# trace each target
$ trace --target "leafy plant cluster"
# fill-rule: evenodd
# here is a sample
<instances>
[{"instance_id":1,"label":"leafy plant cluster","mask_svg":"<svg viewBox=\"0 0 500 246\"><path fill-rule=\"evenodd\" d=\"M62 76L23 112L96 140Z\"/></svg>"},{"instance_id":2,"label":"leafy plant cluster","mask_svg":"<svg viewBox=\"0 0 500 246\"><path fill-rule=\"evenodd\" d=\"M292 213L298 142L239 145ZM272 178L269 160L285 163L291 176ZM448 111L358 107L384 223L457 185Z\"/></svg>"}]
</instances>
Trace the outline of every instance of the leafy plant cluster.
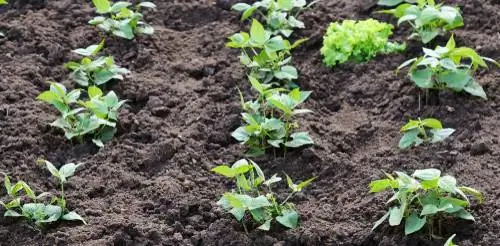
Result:
<instances>
[{"instance_id":1,"label":"leafy plant cluster","mask_svg":"<svg viewBox=\"0 0 500 246\"><path fill-rule=\"evenodd\" d=\"M37 195L25 181L19 181L15 184L11 183L11 179L4 173L4 187L11 201L5 202L0 201L0 205L5 209L4 217L11 217L22 218L30 222L33 222L36 226L40 227L60 220L65 221L80 221L86 224L85 220L76 212L67 210L67 202L65 197L64 186L68 181L69 177L73 176L76 170L81 164L70 163L64 165L58 170L51 162L41 159L40 163L45 165L55 179L56 178L60 187L59 194L53 195L48 192L44 192Z\"/></svg>"},{"instance_id":2,"label":"leafy plant cluster","mask_svg":"<svg viewBox=\"0 0 500 246\"><path fill-rule=\"evenodd\" d=\"M86 135L90 137L93 143L99 147L104 147L104 143L110 140L117 133L116 125L118 121L118 111L127 100L120 100L114 91L110 91L104 94L103 90L110 81L117 80L123 80L125 75L130 74L129 70L116 64L112 56L99 55L104 47L105 38L100 43L77 49L72 52L84 57L79 61L70 61L64 65L71 73L70 78L80 87L86 88L86 90L76 89L69 91L62 83L51 82L49 90L43 92L36 98L53 106L59 111L60 115L51 125L64 131L66 139L76 139L80 142L84 142ZM142 21L142 14L138 11L142 8L156 8L152 2L142 2L136 5L135 12L130 9L131 3L122 1L112 4L107 0L92 0L99 14L109 14L109 18L99 16L90 21L114 35L132 40L137 33L152 34L154 29Z\"/></svg>"},{"instance_id":3,"label":"leafy plant cluster","mask_svg":"<svg viewBox=\"0 0 500 246\"><path fill-rule=\"evenodd\" d=\"M213 168L212 171L229 179L236 183L236 188L230 192L226 192L217 203L225 210L233 215L237 221L241 222L247 232L249 226L261 230L268 231L273 225L277 223L287 228L293 229L298 227L299 215L295 208L294 204L289 201L294 195L302 191L302 189L309 185L315 178L308 179L296 185L289 176L285 175L290 192L284 200L279 200L279 195L273 192L272 187L283 179L274 174L271 178L267 179L259 166L254 161L242 159L236 162L231 166L223 165Z\"/></svg>"},{"instance_id":4,"label":"leafy plant cluster","mask_svg":"<svg viewBox=\"0 0 500 246\"><path fill-rule=\"evenodd\" d=\"M324 63L330 67L350 61L358 63L367 61L379 54L387 54L406 50L406 45L388 41L389 38L392 33L393 26L373 19L363 20L364 21L345 20L341 23L337 22L331 23L324 38L323 45L321 52L324 58Z\"/></svg>"},{"instance_id":5,"label":"leafy plant cluster","mask_svg":"<svg viewBox=\"0 0 500 246\"><path fill-rule=\"evenodd\" d=\"M259 14L251 22L250 31L237 33L229 37L228 47L240 49L241 53L239 57L242 64L247 68L249 81L253 89L258 93L255 100L246 101L240 91L241 102L243 110L242 116L244 124L231 134L234 138L249 147L248 155L255 156L264 155L268 149L284 148L285 152L287 148L296 148L314 143L307 132L296 132L299 126L295 119L297 115L312 112L309 110L298 108L312 93L308 91L301 91L293 81L298 78L298 71L291 63L291 51L307 39L301 39L292 43L287 38L292 34L293 28L304 28L303 22L298 21L297 16L301 10L310 7L313 3L307 5L305 0L266 0L256 2L252 5L244 3L237 3L232 8L242 13L242 20L246 20L254 15Z\"/></svg>"},{"instance_id":6,"label":"leafy plant cluster","mask_svg":"<svg viewBox=\"0 0 500 246\"><path fill-rule=\"evenodd\" d=\"M413 32L410 38L420 38L423 43L426 44L432 41L439 35L460 27L464 26L463 18L458 7L453 7L441 4L436 4L434 0L415 0L417 1L408 0L403 3L403 1L385 0L380 0L378 5L389 6L391 7L398 6L393 9L380 11L380 12L394 15L398 20L398 25L406 22L410 24L413 29Z\"/></svg>"},{"instance_id":7,"label":"leafy plant cluster","mask_svg":"<svg viewBox=\"0 0 500 246\"><path fill-rule=\"evenodd\" d=\"M474 75L479 67L487 68L486 60L500 66L497 62L490 58L480 56L473 49L466 47L457 47L453 35L444 47L438 45L434 50L423 48L424 56L408 60L398 67L399 70L411 64L408 74L417 87L427 90L440 90L447 89L456 92L464 91L474 96L480 97L484 99L488 98L482 86L475 80Z\"/></svg>"},{"instance_id":8,"label":"leafy plant cluster","mask_svg":"<svg viewBox=\"0 0 500 246\"><path fill-rule=\"evenodd\" d=\"M375 223L372 230L376 229L380 225L387 220L391 226L398 226L404 221L406 235L420 231L426 224L430 235L432 236L436 233L441 233L441 222L448 217L454 217L472 221L475 219L468 210L470 203L469 195L474 197L479 203L483 202L484 198L481 192L469 187L463 186L458 186L456 179L450 175L441 176L441 171L436 169L426 169L422 170L417 170L410 176L402 172L396 172L396 177L386 173L386 179L376 180L370 183L370 192L375 193L381 192L387 190L391 190L393 194L391 198L387 201L387 204L392 204L388 212L377 221Z\"/></svg>"},{"instance_id":9,"label":"leafy plant cluster","mask_svg":"<svg viewBox=\"0 0 500 246\"><path fill-rule=\"evenodd\" d=\"M98 14L102 15L104 16L98 16L89 21L89 24L97 27L106 33L110 33L115 36L131 40L138 34L151 35L154 33L154 28L143 21L143 15L141 12L142 8L155 9L156 5L151 2L140 2L134 6L131 2L120 1L113 3L108 0L92 0Z\"/></svg>"},{"instance_id":10,"label":"leafy plant cluster","mask_svg":"<svg viewBox=\"0 0 500 246\"><path fill-rule=\"evenodd\" d=\"M455 129L449 128L443 128L442 123L438 119L432 118L425 119L421 120L420 118L417 120L411 120L399 130L403 133L403 135L399 143L399 147L402 149L406 149L414 146L418 146L423 143L435 143L444 141L448 137L455 132Z\"/></svg>"}]
</instances>

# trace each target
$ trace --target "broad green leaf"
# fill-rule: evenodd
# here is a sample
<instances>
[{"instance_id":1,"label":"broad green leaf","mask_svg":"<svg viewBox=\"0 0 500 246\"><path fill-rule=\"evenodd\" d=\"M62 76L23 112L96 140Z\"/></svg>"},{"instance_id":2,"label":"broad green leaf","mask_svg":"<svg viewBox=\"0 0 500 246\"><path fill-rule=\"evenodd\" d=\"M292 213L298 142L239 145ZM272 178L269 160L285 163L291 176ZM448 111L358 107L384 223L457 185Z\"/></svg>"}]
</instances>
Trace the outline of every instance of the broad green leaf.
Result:
<instances>
[{"instance_id":1,"label":"broad green leaf","mask_svg":"<svg viewBox=\"0 0 500 246\"><path fill-rule=\"evenodd\" d=\"M103 94L102 90L99 88L95 86L92 86L88 88L88 96L91 98L101 97Z\"/></svg>"},{"instance_id":2,"label":"broad green leaf","mask_svg":"<svg viewBox=\"0 0 500 246\"><path fill-rule=\"evenodd\" d=\"M441 171L437 169L431 168L429 169L417 170L411 175L414 177L416 177L423 180L434 180L439 179L440 175L441 175Z\"/></svg>"},{"instance_id":3,"label":"broad green leaf","mask_svg":"<svg viewBox=\"0 0 500 246\"><path fill-rule=\"evenodd\" d=\"M419 34L421 38L423 43L426 44L433 40L434 38L438 36L440 32L439 31L438 29L434 29L432 30L424 30L419 33Z\"/></svg>"},{"instance_id":4,"label":"broad green leaf","mask_svg":"<svg viewBox=\"0 0 500 246\"><path fill-rule=\"evenodd\" d=\"M307 132L298 132L290 135L290 136L292 139L292 140L285 143L285 146L295 148L300 147L306 145L314 144L314 141L312 140Z\"/></svg>"},{"instance_id":5,"label":"broad green leaf","mask_svg":"<svg viewBox=\"0 0 500 246\"><path fill-rule=\"evenodd\" d=\"M443 129L433 129L431 130L432 136L431 143L435 143L444 141L447 138L456 131L455 130L455 129L450 128L447 128Z\"/></svg>"},{"instance_id":6,"label":"broad green leaf","mask_svg":"<svg viewBox=\"0 0 500 246\"><path fill-rule=\"evenodd\" d=\"M388 212L378 220L375 223L371 230L373 231L374 230L379 226L389 217L390 213L390 211Z\"/></svg>"},{"instance_id":7,"label":"broad green leaf","mask_svg":"<svg viewBox=\"0 0 500 246\"><path fill-rule=\"evenodd\" d=\"M472 214L471 214L467 211L464 209L462 209L457 212L453 214L453 216L463 219L468 220L475 221L475 220Z\"/></svg>"},{"instance_id":8,"label":"broad green leaf","mask_svg":"<svg viewBox=\"0 0 500 246\"><path fill-rule=\"evenodd\" d=\"M420 121L416 120L412 120L410 119L408 123L403 126L400 130L400 132L405 132L413 129L421 127L420 126Z\"/></svg>"},{"instance_id":9,"label":"broad green leaf","mask_svg":"<svg viewBox=\"0 0 500 246\"><path fill-rule=\"evenodd\" d=\"M137 5L137 6L146 8L150 8L153 9L157 7L154 3L150 2L142 2Z\"/></svg>"},{"instance_id":10,"label":"broad green leaf","mask_svg":"<svg viewBox=\"0 0 500 246\"><path fill-rule=\"evenodd\" d=\"M232 208L229 212L235 217L237 221L241 221L245 214L245 210L240 208Z\"/></svg>"},{"instance_id":11,"label":"broad green leaf","mask_svg":"<svg viewBox=\"0 0 500 246\"><path fill-rule=\"evenodd\" d=\"M59 170L59 174L61 175L61 179L63 177L66 179L74 175L74 174L76 170L81 164L79 164L70 163L63 165Z\"/></svg>"},{"instance_id":12,"label":"broad green leaf","mask_svg":"<svg viewBox=\"0 0 500 246\"><path fill-rule=\"evenodd\" d=\"M483 203L484 201L484 195L479 191L475 189L468 187L462 186L457 188L465 194L473 195L472 196L480 202L478 203Z\"/></svg>"},{"instance_id":13,"label":"broad green leaf","mask_svg":"<svg viewBox=\"0 0 500 246\"><path fill-rule=\"evenodd\" d=\"M60 174L57 168L50 162L46 160L39 160L39 162L43 163L47 166L46 167L49 171L54 177L60 178Z\"/></svg>"},{"instance_id":14,"label":"broad green leaf","mask_svg":"<svg viewBox=\"0 0 500 246\"><path fill-rule=\"evenodd\" d=\"M410 234L418 231L421 229L422 229L426 222L426 217L420 218L416 211L413 211L411 215L406 219L405 224L405 235L409 235Z\"/></svg>"},{"instance_id":15,"label":"broad green leaf","mask_svg":"<svg viewBox=\"0 0 500 246\"><path fill-rule=\"evenodd\" d=\"M251 39L258 45L264 45L267 41L268 40L268 36L263 26L260 22L255 19L253 19L250 31Z\"/></svg>"},{"instance_id":16,"label":"broad green leaf","mask_svg":"<svg viewBox=\"0 0 500 246\"><path fill-rule=\"evenodd\" d=\"M431 215L438 213L440 211L436 205L432 204L427 204L423 206L422 211L420 215L420 216Z\"/></svg>"},{"instance_id":17,"label":"broad green leaf","mask_svg":"<svg viewBox=\"0 0 500 246\"><path fill-rule=\"evenodd\" d=\"M267 207L272 205L269 201L265 196L262 195L255 198L250 199L248 204L247 202L246 206L247 206L249 210L252 210L264 207Z\"/></svg>"},{"instance_id":18,"label":"broad green leaf","mask_svg":"<svg viewBox=\"0 0 500 246\"><path fill-rule=\"evenodd\" d=\"M457 189L456 184L457 183L455 178L451 176L447 175L442 177L441 177L438 182L439 188L440 188L445 191L450 193L455 194Z\"/></svg>"},{"instance_id":19,"label":"broad green leaf","mask_svg":"<svg viewBox=\"0 0 500 246\"><path fill-rule=\"evenodd\" d=\"M410 73L410 77L411 79L418 87L423 88L432 88L434 87L434 83L432 81L432 70L428 68L424 68L426 69L422 69L416 70Z\"/></svg>"},{"instance_id":20,"label":"broad green leaf","mask_svg":"<svg viewBox=\"0 0 500 246\"><path fill-rule=\"evenodd\" d=\"M456 91L460 91L464 90L464 87L474 79L469 75L467 70L457 70L455 71L447 71L439 74L436 79L441 82L446 84L448 88L450 88Z\"/></svg>"},{"instance_id":21,"label":"broad green leaf","mask_svg":"<svg viewBox=\"0 0 500 246\"><path fill-rule=\"evenodd\" d=\"M93 3L96 8L97 11L96 12L100 14L105 14L109 12L111 7L110 2L107 0L92 0Z\"/></svg>"},{"instance_id":22,"label":"broad green leaf","mask_svg":"<svg viewBox=\"0 0 500 246\"><path fill-rule=\"evenodd\" d=\"M292 66L288 65L282 67L281 68L279 71L274 72L274 76L279 79L286 80L290 80L297 79L298 77L298 73L296 68Z\"/></svg>"},{"instance_id":23,"label":"broad green leaf","mask_svg":"<svg viewBox=\"0 0 500 246\"><path fill-rule=\"evenodd\" d=\"M211 170L211 171L226 177L231 178L235 177L236 176L236 172L230 167L229 166L221 165L222 166L218 166L212 169Z\"/></svg>"},{"instance_id":24,"label":"broad green leaf","mask_svg":"<svg viewBox=\"0 0 500 246\"><path fill-rule=\"evenodd\" d=\"M240 142L244 142L243 143L249 140L250 138L250 137L247 132L246 133L245 127L238 127L231 135L231 136Z\"/></svg>"},{"instance_id":25,"label":"broad green leaf","mask_svg":"<svg viewBox=\"0 0 500 246\"><path fill-rule=\"evenodd\" d=\"M276 219L279 223L286 227L293 229L297 228L299 215L298 214L296 211L292 210L284 210L281 216L277 216Z\"/></svg>"},{"instance_id":26,"label":"broad green leaf","mask_svg":"<svg viewBox=\"0 0 500 246\"><path fill-rule=\"evenodd\" d=\"M377 4L382 6L386 6L391 7L398 5L404 2L404 0L379 0Z\"/></svg>"},{"instance_id":27,"label":"broad green leaf","mask_svg":"<svg viewBox=\"0 0 500 246\"><path fill-rule=\"evenodd\" d=\"M252 5L250 5L246 3L238 3L234 4L231 8L231 9L239 12L243 12L252 7L250 6Z\"/></svg>"},{"instance_id":28,"label":"broad green leaf","mask_svg":"<svg viewBox=\"0 0 500 246\"><path fill-rule=\"evenodd\" d=\"M255 6L253 6L244 11L241 17L241 20L245 20L249 18L257 9L257 7Z\"/></svg>"},{"instance_id":29,"label":"broad green leaf","mask_svg":"<svg viewBox=\"0 0 500 246\"><path fill-rule=\"evenodd\" d=\"M253 88L262 95L265 93L265 89L262 85L257 79L252 76L248 76L248 78L252 86L252 88Z\"/></svg>"},{"instance_id":30,"label":"broad green leaf","mask_svg":"<svg viewBox=\"0 0 500 246\"><path fill-rule=\"evenodd\" d=\"M267 231L269 231L271 226L271 220L266 220L264 224L260 225L257 229Z\"/></svg>"},{"instance_id":31,"label":"broad green leaf","mask_svg":"<svg viewBox=\"0 0 500 246\"><path fill-rule=\"evenodd\" d=\"M441 122L438 120L434 118L428 118L421 121L422 125L423 125L430 128L437 129L441 129L443 128Z\"/></svg>"},{"instance_id":32,"label":"broad green leaf","mask_svg":"<svg viewBox=\"0 0 500 246\"><path fill-rule=\"evenodd\" d=\"M6 210L4 214L4 217L21 217L24 215L22 215L17 212L13 210Z\"/></svg>"},{"instance_id":33,"label":"broad green leaf","mask_svg":"<svg viewBox=\"0 0 500 246\"><path fill-rule=\"evenodd\" d=\"M271 178L265 181L264 180L264 184L267 186L271 186L270 185L281 181L282 180L281 178L276 175L278 174L274 174Z\"/></svg>"},{"instance_id":34,"label":"broad green leaf","mask_svg":"<svg viewBox=\"0 0 500 246\"><path fill-rule=\"evenodd\" d=\"M64 214L61 218L61 219L71 221L77 220L81 221L85 224L87 224L83 218L78 214L74 212L70 212L66 214Z\"/></svg>"},{"instance_id":35,"label":"broad green leaf","mask_svg":"<svg viewBox=\"0 0 500 246\"><path fill-rule=\"evenodd\" d=\"M380 192L393 187L393 185L394 181L390 179L380 179L382 180L377 180L373 181L369 184L370 190L369 192L371 193L375 193Z\"/></svg>"},{"instance_id":36,"label":"broad green leaf","mask_svg":"<svg viewBox=\"0 0 500 246\"><path fill-rule=\"evenodd\" d=\"M403 218L404 211L401 211L400 207L392 207L389 212L389 223L391 226L395 226L400 224Z\"/></svg>"},{"instance_id":37,"label":"broad green leaf","mask_svg":"<svg viewBox=\"0 0 500 246\"><path fill-rule=\"evenodd\" d=\"M465 91L474 96L480 97L486 100L487 98L487 96L483 88L480 84L473 80L471 80L464 88Z\"/></svg>"},{"instance_id":38,"label":"broad green leaf","mask_svg":"<svg viewBox=\"0 0 500 246\"><path fill-rule=\"evenodd\" d=\"M446 45L446 48L449 50L454 50L456 47L456 43L454 37L454 35L452 34L449 40Z\"/></svg>"},{"instance_id":39,"label":"broad green leaf","mask_svg":"<svg viewBox=\"0 0 500 246\"><path fill-rule=\"evenodd\" d=\"M411 147L416 144L419 138L418 136L419 134L419 130L417 129L412 129L412 130L405 132L401 138L399 142L399 148L402 149L407 149Z\"/></svg>"}]
</instances>

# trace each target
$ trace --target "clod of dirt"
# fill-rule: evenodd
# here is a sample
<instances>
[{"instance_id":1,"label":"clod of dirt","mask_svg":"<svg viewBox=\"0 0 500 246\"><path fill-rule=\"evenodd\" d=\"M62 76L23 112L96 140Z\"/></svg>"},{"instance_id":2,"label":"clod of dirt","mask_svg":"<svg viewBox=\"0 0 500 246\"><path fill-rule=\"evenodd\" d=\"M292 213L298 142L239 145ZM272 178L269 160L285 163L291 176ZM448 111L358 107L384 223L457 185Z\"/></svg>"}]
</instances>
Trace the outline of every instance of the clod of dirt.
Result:
<instances>
[{"instance_id":1,"label":"clod of dirt","mask_svg":"<svg viewBox=\"0 0 500 246\"><path fill-rule=\"evenodd\" d=\"M483 155L491 152L491 150L487 145L486 143L482 142L478 143L477 143L473 145L472 146L470 152L470 153L472 156Z\"/></svg>"}]
</instances>

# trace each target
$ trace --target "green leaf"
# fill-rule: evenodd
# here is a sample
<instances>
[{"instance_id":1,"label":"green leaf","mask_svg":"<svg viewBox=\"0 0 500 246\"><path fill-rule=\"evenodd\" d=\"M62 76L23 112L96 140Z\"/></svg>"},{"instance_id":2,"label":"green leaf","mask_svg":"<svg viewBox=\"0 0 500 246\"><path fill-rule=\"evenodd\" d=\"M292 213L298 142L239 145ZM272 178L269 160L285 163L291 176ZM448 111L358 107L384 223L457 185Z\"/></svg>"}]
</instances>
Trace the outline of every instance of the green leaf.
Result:
<instances>
[{"instance_id":1,"label":"green leaf","mask_svg":"<svg viewBox=\"0 0 500 246\"><path fill-rule=\"evenodd\" d=\"M92 86L88 88L88 96L91 98L101 97L103 94L102 90L99 88L95 86Z\"/></svg>"},{"instance_id":2,"label":"green leaf","mask_svg":"<svg viewBox=\"0 0 500 246\"><path fill-rule=\"evenodd\" d=\"M241 17L241 20L245 20L249 18L255 11L256 9L257 11L257 7L255 6L253 6L244 11Z\"/></svg>"},{"instance_id":3,"label":"green leaf","mask_svg":"<svg viewBox=\"0 0 500 246\"><path fill-rule=\"evenodd\" d=\"M428 68L424 69L422 69L416 70L410 73L410 77L411 79L418 87L423 88L432 88L434 87L434 83L432 81L432 70Z\"/></svg>"},{"instance_id":4,"label":"green leaf","mask_svg":"<svg viewBox=\"0 0 500 246\"><path fill-rule=\"evenodd\" d=\"M487 98L487 96L483 88L480 84L473 80L471 80L464 88L465 91L474 96L480 97L486 100Z\"/></svg>"},{"instance_id":5,"label":"green leaf","mask_svg":"<svg viewBox=\"0 0 500 246\"><path fill-rule=\"evenodd\" d=\"M296 68L292 66L288 65L287 66L283 66L279 71L275 72L274 71L274 76L279 79L286 80L290 80L299 78L298 77L298 73Z\"/></svg>"},{"instance_id":6,"label":"green leaf","mask_svg":"<svg viewBox=\"0 0 500 246\"><path fill-rule=\"evenodd\" d=\"M285 146L295 148L300 147L306 145L314 144L314 141L312 140L307 132L298 132L290 135L290 136L292 139L292 140L285 143Z\"/></svg>"},{"instance_id":7,"label":"green leaf","mask_svg":"<svg viewBox=\"0 0 500 246\"><path fill-rule=\"evenodd\" d=\"M12 187L10 179L5 173L4 176L4 186L6 190L6 191L9 196L12 195Z\"/></svg>"},{"instance_id":8,"label":"green leaf","mask_svg":"<svg viewBox=\"0 0 500 246\"><path fill-rule=\"evenodd\" d=\"M284 210L281 216L277 216L276 219L279 223L286 227L293 229L297 228L299 215L298 214L296 211L292 210Z\"/></svg>"},{"instance_id":9,"label":"green leaf","mask_svg":"<svg viewBox=\"0 0 500 246\"><path fill-rule=\"evenodd\" d=\"M271 222L271 220L267 220L263 223L265 224L260 225L257 229L261 230L268 231L270 230Z\"/></svg>"},{"instance_id":10,"label":"green leaf","mask_svg":"<svg viewBox=\"0 0 500 246\"><path fill-rule=\"evenodd\" d=\"M6 210L4 214L4 217L21 217L24 215L22 215L17 212L13 210Z\"/></svg>"},{"instance_id":11,"label":"green leaf","mask_svg":"<svg viewBox=\"0 0 500 246\"><path fill-rule=\"evenodd\" d=\"M274 174L271 178L263 182L266 186L270 186L270 185L281 181L282 180L281 178L276 175L278 174Z\"/></svg>"},{"instance_id":12,"label":"green leaf","mask_svg":"<svg viewBox=\"0 0 500 246\"><path fill-rule=\"evenodd\" d=\"M85 224L87 224L83 218L78 214L74 212L70 212L66 214L64 214L61 218L62 220L66 220L71 221L77 220L81 221Z\"/></svg>"},{"instance_id":13,"label":"green leaf","mask_svg":"<svg viewBox=\"0 0 500 246\"><path fill-rule=\"evenodd\" d=\"M479 191L475 189L468 187L462 186L457 188L465 194L473 195L472 196L480 202L478 203L482 203L484 202L484 198L483 194Z\"/></svg>"},{"instance_id":14,"label":"green leaf","mask_svg":"<svg viewBox=\"0 0 500 246\"><path fill-rule=\"evenodd\" d=\"M398 5L403 2L405 1L403 0L379 0L377 4L382 6L386 6L391 7Z\"/></svg>"},{"instance_id":15,"label":"green leaf","mask_svg":"<svg viewBox=\"0 0 500 246\"><path fill-rule=\"evenodd\" d=\"M250 31L251 39L258 45L263 45L267 42L268 38L268 35L266 35L266 32L263 26L258 20L254 19L253 19Z\"/></svg>"},{"instance_id":16,"label":"green leaf","mask_svg":"<svg viewBox=\"0 0 500 246\"><path fill-rule=\"evenodd\" d=\"M246 206L247 206L249 210L252 210L264 207L268 207L272 205L269 201L265 196L262 195L255 198L250 199L248 204L247 202Z\"/></svg>"},{"instance_id":17,"label":"green leaf","mask_svg":"<svg viewBox=\"0 0 500 246\"><path fill-rule=\"evenodd\" d=\"M456 184L457 183L455 178L451 176L447 175L442 177L441 177L438 182L439 188L440 188L445 191L450 193L455 194L457 189Z\"/></svg>"},{"instance_id":18,"label":"green leaf","mask_svg":"<svg viewBox=\"0 0 500 246\"><path fill-rule=\"evenodd\" d=\"M378 220L375 223L371 230L373 231L374 230L379 226L389 217L390 213L391 212L388 212Z\"/></svg>"},{"instance_id":19,"label":"green leaf","mask_svg":"<svg viewBox=\"0 0 500 246\"><path fill-rule=\"evenodd\" d=\"M60 174L57 168L50 162L46 160L39 160L39 162L43 163L47 166L46 167L49 171L54 177L60 178Z\"/></svg>"},{"instance_id":20,"label":"green leaf","mask_svg":"<svg viewBox=\"0 0 500 246\"><path fill-rule=\"evenodd\" d=\"M150 8L153 9L157 7L154 3L150 2L142 2L137 5L137 6L146 8Z\"/></svg>"},{"instance_id":21,"label":"green leaf","mask_svg":"<svg viewBox=\"0 0 500 246\"><path fill-rule=\"evenodd\" d=\"M58 100L60 98L54 92L50 91L45 91L43 92L35 99L39 100L52 104L53 102Z\"/></svg>"},{"instance_id":22,"label":"green leaf","mask_svg":"<svg viewBox=\"0 0 500 246\"><path fill-rule=\"evenodd\" d=\"M428 118L423 120L422 119L421 124L424 126L435 129L442 129L443 127L440 121L434 118Z\"/></svg>"},{"instance_id":23,"label":"green leaf","mask_svg":"<svg viewBox=\"0 0 500 246\"><path fill-rule=\"evenodd\" d=\"M441 175L441 171L437 169L431 168L429 169L417 170L411 175L414 177L416 177L423 180L434 180L439 179L440 175Z\"/></svg>"},{"instance_id":24,"label":"green leaf","mask_svg":"<svg viewBox=\"0 0 500 246\"><path fill-rule=\"evenodd\" d=\"M244 3L238 3L234 4L231 8L231 9L239 12L243 12L252 7L251 6L251 5Z\"/></svg>"},{"instance_id":25,"label":"green leaf","mask_svg":"<svg viewBox=\"0 0 500 246\"><path fill-rule=\"evenodd\" d=\"M472 214L471 214L467 211L464 209L462 209L457 212L453 214L453 216L463 219L468 220L475 221L475 220Z\"/></svg>"},{"instance_id":26,"label":"green leaf","mask_svg":"<svg viewBox=\"0 0 500 246\"><path fill-rule=\"evenodd\" d=\"M392 207L389 212L389 223L391 226L395 226L400 224L403 218L404 211L401 211L401 207Z\"/></svg>"},{"instance_id":27,"label":"green leaf","mask_svg":"<svg viewBox=\"0 0 500 246\"><path fill-rule=\"evenodd\" d=\"M422 211L420 215L423 216L428 215L432 215L437 213L441 211L440 210L436 205L432 204L427 204L423 206Z\"/></svg>"},{"instance_id":28,"label":"green leaf","mask_svg":"<svg viewBox=\"0 0 500 246\"><path fill-rule=\"evenodd\" d=\"M444 245L445 246L457 246L457 245L453 243L453 239L455 238L456 234L454 234L448 238Z\"/></svg>"},{"instance_id":29,"label":"green leaf","mask_svg":"<svg viewBox=\"0 0 500 246\"><path fill-rule=\"evenodd\" d=\"M444 129L433 129L431 130L432 136L431 143L435 143L444 141L447 138L455 132L455 129L450 128L446 128Z\"/></svg>"},{"instance_id":30,"label":"green leaf","mask_svg":"<svg viewBox=\"0 0 500 246\"><path fill-rule=\"evenodd\" d=\"M369 184L370 190L369 192L371 193L375 193L380 192L393 187L393 185L394 181L390 179L380 179L382 180L377 180L373 181Z\"/></svg>"},{"instance_id":31,"label":"green leaf","mask_svg":"<svg viewBox=\"0 0 500 246\"><path fill-rule=\"evenodd\" d=\"M59 169L59 173L61 177L62 178L66 179L74 175L75 172L78 167L82 165L80 164L69 163L64 165Z\"/></svg>"},{"instance_id":32,"label":"green leaf","mask_svg":"<svg viewBox=\"0 0 500 246\"><path fill-rule=\"evenodd\" d=\"M232 208L229 212L235 217L237 221L241 221L245 214L245 210L240 208Z\"/></svg>"},{"instance_id":33,"label":"green leaf","mask_svg":"<svg viewBox=\"0 0 500 246\"><path fill-rule=\"evenodd\" d=\"M405 132L401 138L399 142L399 148L402 149L407 149L411 147L417 143L419 138L419 136L418 138L419 133L418 129L412 129L412 130Z\"/></svg>"},{"instance_id":34,"label":"green leaf","mask_svg":"<svg viewBox=\"0 0 500 246\"><path fill-rule=\"evenodd\" d=\"M410 234L418 231L421 229L422 229L426 222L426 217L420 218L416 211L413 211L411 215L406 219L405 224L405 235L409 235Z\"/></svg>"},{"instance_id":35,"label":"green leaf","mask_svg":"<svg viewBox=\"0 0 500 246\"><path fill-rule=\"evenodd\" d=\"M97 12L97 13L101 14L105 14L109 12L111 7L110 4L111 3L107 0L92 0L93 3L96 8Z\"/></svg>"},{"instance_id":36,"label":"green leaf","mask_svg":"<svg viewBox=\"0 0 500 246\"><path fill-rule=\"evenodd\" d=\"M423 43L426 44L433 40L434 38L438 36L440 32L439 31L438 29L433 29L431 30L424 30L419 33L419 34L421 38Z\"/></svg>"},{"instance_id":37,"label":"green leaf","mask_svg":"<svg viewBox=\"0 0 500 246\"><path fill-rule=\"evenodd\" d=\"M259 94L263 95L265 93L265 89L262 85L257 79L252 76L248 76L248 78L252 86L252 88L253 88L259 92Z\"/></svg>"},{"instance_id":38,"label":"green leaf","mask_svg":"<svg viewBox=\"0 0 500 246\"><path fill-rule=\"evenodd\" d=\"M236 176L236 172L232 168L228 166L222 165L223 166L218 166L212 169L211 170L211 171L226 177L231 178L235 177Z\"/></svg>"}]
</instances>

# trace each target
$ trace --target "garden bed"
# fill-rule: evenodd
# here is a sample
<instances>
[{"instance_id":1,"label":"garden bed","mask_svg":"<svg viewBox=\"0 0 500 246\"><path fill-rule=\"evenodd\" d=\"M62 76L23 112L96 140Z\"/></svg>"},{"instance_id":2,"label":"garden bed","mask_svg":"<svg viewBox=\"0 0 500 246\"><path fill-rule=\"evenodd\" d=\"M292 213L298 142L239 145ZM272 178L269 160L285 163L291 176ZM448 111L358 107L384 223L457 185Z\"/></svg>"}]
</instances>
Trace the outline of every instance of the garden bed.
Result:
<instances>
[{"instance_id":1,"label":"garden bed","mask_svg":"<svg viewBox=\"0 0 500 246\"><path fill-rule=\"evenodd\" d=\"M49 179L50 174L34 162L41 157L56 163L81 162L85 164L67 186L68 207L84 217L89 225L72 224L56 225L43 232L9 219L0 218L0 239L12 245L442 245L445 241L431 240L423 233L402 237L402 229L383 226L371 233L372 223L384 214L386 195L368 195L368 182L383 176L382 171L398 170L411 172L415 169L437 168L456 177L462 184L477 188L486 194L486 203L472 207L476 223L458 221L445 226L444 235L457 233L456 243L463 246L500 244L500 195L499 134L500 102L499 69L495 68L479 73L479 79L490 98L486 101L463 94L441 93L439 105L418 108L418 89L403 75L396 76L394 70L400 63L418 54L421 46L410 42L407 54L383 56L364 64L348 64L329 69L323 65L320 53L323 33L330 22L347 18L393 20L373 12L374 8L364 0L321 1L301 17L307 28L294 33L298 37L310 37L309 41L295 51L293 62L300 70L299 83L304 90L314 91L305 106L315 112L302 118L302 129L309 131L316 144L312 147L291 152L284 158L265 157L256 159L266 173L283 171L300 181L315 175L319 178L294 200L301 215L301 227L291 231L253 232L247 236L241 226L214 204L231 184L209 171L216 165L230 163L243 157L244 149L229 135L240 123L240 108L237 88L250 90L235 50L225 47L226 37L244 28L237 15L228 10L231 0L156 0L157 10L145 16L156 29L155 35L130 41L110 38L107 49L119 64L131 70L133 74L111 86L121 98L129 100L126 107L121 110L117 136L101 150L91 143L81 144L68 142L61 132L47 125L56 118L53 109L34 98L47 87L46 81L51 80L70 85L64 63L75 58L71 50L99 42L98 31L87 23L95 13L88 1L13 1L0 12L0 29L7 35L0 40L0 170L28 182L37 190L56 190L56 185ZM457 43L474 48L481 54L498 60L500 56L500 2L496 0L462 0L453 2L462 8L466 26L456 32ZM397 148L400 127L408 117L436 117L458 131L444 143L402 151ZM394 37L402 41L410 30L400 27Z\"/></svg>"}]
</instances>

